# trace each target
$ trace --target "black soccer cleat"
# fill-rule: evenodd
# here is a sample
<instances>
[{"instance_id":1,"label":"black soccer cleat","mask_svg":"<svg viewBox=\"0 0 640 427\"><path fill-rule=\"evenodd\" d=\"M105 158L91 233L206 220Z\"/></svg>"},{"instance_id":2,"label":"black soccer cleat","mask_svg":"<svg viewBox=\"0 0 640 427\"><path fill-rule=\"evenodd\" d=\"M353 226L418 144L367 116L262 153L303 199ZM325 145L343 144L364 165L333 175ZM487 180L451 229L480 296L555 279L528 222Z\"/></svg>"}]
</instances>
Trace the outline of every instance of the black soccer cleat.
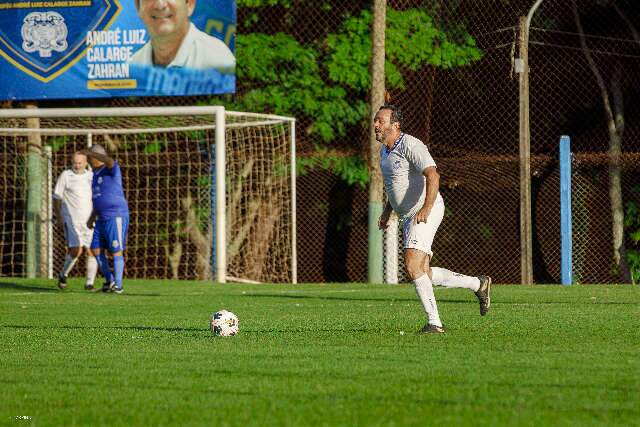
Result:
<instances>
[{"instance_id":1,"label":"black soccer cleat","mask_svg":"<svg viewBox=\"0 0 640 427\"><path fill-rule=\"evenodd\" d=\"M112 286L115 287L115 282L105 282L100 290L105 293L111 292L112 288Z\"/></svg>"},{"instance_id":2,"label":"black soccer cleat","mask_svg":"<svg viewBox=\"0 0 640 427\"><path fill-rule=\"evenodd\" d=\"M96 289L93 284L89 284L87 282L84 286L84 288L85 290L93 292L97 290Z\"/></svg>"},{"instance_id":3,"label":"black soccer cleat","mask_svg":"<svg viewBox=\"0 0 640 427\"><path fill-rule=\"evenodd\" d=\"M117 294L122 294L123 292L123 288L121 287L117 287L115 282L112 282L110 285L110 291Z\"/></svg>"},{"instance_id":4,"label":"black soccer cleat","mask_svg":"<svg viewBox=\"0 0 640 427\"><path fill-rule=\"evenodd\" d=\"M490 277L486 276L477 276L480 282L480 286L478 290L475 294L477 296L480 306L480 312L481 316L485 316L490 307L490 297L491 285L492 281Z\"/></svg>"},{"instance_id":5,"label":"black soccer cleat","mask_svg":"<svg viewBox=\"0 0 640 427\"><path fill-rule=\"evenodd\" d=\"M422 334L440 333L444 333L445 331L444 327L435 325L427 324L419 331Z\"/></svg>"},{"instance_id":6,"label":"black soccer cleat","mask_svg":"<svg viewBox=\"0 0 640 427\"><path fill-rule=\"evenodd\" d=\"M59 289L63 290L67 288L66 276L60 275L58 277L58 281L57 285Z\"/></svg>"}]
</instances>

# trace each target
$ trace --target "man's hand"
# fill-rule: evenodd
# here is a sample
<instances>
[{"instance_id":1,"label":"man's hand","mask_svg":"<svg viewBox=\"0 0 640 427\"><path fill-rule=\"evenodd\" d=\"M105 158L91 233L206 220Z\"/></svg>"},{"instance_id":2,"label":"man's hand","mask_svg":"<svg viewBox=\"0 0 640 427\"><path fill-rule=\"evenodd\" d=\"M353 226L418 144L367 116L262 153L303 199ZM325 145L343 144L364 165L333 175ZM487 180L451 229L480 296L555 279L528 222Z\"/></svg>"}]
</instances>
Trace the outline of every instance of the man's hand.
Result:
<instances>
[{"instance_id":1,"label":"man's hand","mask_svg":"<svg viewBox=\"0 0 640 427\"><path fill-rule=\"evenodd\" d=\"M86 155L89 160L91 158L103 163L108 167L106 168L112 169L115 162L113 158L108 155L104 153L93 151L92 147L79 151Z\"/></svg>"},{"instance_id":2,"label":"man's hand","mask_svg":"<svg viewBox=\"0 0 640 427\"><path fill-rule=\"evenodd\" d=\"M417 224L422 222L426 223L431 209L423 206L416 214L414 218L415 223Z\"/></svg>"},{"instance_id":3,"label":"man's hand","mask_svg":"<svg viewBox=\"0 0 640 427\"><path fill-rule=\"evenodd\" d=\"M390 217L391 212L387 210L384 210L380 217L378 222L378 226L380 230L384 230L387 228Z\"/></svg>"},{"instance_id":4,"label":"man's hand","mask_svg":"<svg viewBox=\"0 0 640 427\"><path fill-rule=\"evenodd\" d=\"M89 229L93 229L95 221L95 216L96 215L92 214L91 215L87 221L87 223L86 224Z\"/></svg>"}]
</instances>

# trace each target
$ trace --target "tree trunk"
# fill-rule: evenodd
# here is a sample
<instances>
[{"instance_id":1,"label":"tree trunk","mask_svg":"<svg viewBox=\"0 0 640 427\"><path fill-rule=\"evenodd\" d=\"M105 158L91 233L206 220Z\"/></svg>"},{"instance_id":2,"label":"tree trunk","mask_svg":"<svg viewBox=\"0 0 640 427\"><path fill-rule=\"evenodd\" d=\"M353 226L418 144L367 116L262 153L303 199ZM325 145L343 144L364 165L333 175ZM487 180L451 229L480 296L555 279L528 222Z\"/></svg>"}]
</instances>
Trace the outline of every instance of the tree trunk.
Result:
<instances>
[{"instance_id":1,"label":"tree trunk","mask_svg":"<svg viewBox=\"0 0 640 427\"><path fill-rule=\"evenodd\" d=\"M379 154L380 144L375 138L373 123L373 118L380 106L384 103L385 85L384 67L385 62L386 0L373 0L373 21L371 34L372 42L371 81L370 106L371 112L369 146L369 171L370 181L369 186L368 221L368 283L382 283L383 279L382 255L383 238L382 233L377 226L378 219L383 209L383 183L379 164L380 160Z\"/></svg>"},{"instance_id":2,"label":"tree trunk","mask_svg":"<svg viewBox=\"0 0 640 427\"><path fill-rule=\"evenodd\" d=\"M624 245L624 210L622 196L621 176L622 134L624 127L622 93L620 89L619 72L615 72L611 82L613 96L616 109L615 115L612 108L610 99L605 82L587 46L579 13L577 9L576 0L572 0L573 10L583 52L599 86L606 115L607 127L609 135L609 191L612 219L612 230L613 262L622 283L630 283L630 275L626 258L626 251Z\"/></svg>"},{"instance_id":3,"label":"tree trunk","mask_svg":"<svg viewBox=\"0 0 640 427\"><path fill-rule=\"evenodd\" d=\"M618 61L615 71L611 80L611 90L613 102L613 119L609 118L609 157L610 161L609 168L609 193L611 204L612 215L613 249L614 263L618 267L618 271L621 281L625 283L631 283L631 276L626 257L626 252L624 232L624 208L622 194L622 141L624 129L624 109L623 98L620 80L622 73L622 66Z\"/></svg>"}]
</instances>

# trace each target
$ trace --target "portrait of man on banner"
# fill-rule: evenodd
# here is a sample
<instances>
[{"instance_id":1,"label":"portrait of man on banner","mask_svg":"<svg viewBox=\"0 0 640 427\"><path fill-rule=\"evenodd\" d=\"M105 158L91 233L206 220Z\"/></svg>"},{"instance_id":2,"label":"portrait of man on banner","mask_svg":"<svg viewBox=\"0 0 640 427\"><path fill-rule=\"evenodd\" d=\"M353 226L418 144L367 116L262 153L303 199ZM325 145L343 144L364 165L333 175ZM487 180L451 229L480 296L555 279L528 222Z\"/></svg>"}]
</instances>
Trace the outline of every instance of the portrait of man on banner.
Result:
<instances>
[{"instance_id":1,"label":"portrait of man on banner","mask_svg":"<svg viewBox=\"0 0 640 427\"><path fill-rule=\"evenodd\" d=\"M190 19L196 5L196 0L134 0L138 15L145 25L150 40L134 53L130 61L131 65L150 66L166 68L185 68L199 70L214 68L222 72L232 72L235 68L235 56L229 48L223 41L200 30Z\"/></svg>"}]
</instances>

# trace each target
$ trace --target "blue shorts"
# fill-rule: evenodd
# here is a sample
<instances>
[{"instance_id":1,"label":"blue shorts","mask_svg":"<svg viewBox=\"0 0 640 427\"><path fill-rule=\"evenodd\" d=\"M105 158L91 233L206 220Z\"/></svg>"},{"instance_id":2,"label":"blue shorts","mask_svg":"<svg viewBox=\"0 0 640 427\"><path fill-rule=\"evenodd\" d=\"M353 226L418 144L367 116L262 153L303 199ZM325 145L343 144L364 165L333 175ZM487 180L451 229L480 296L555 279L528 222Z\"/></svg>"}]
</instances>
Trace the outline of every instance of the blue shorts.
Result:
<instances>
[{"instance_id":1,"label":"blue shorts","mask_svg":"<svg viewBox=\"0 0 640 427\"><path fill-rule=\"evenodd\" d=\"M97 220L94 227L93 236L91 244L91 249L106 249L111 253L122 251L126 248L126 245L129 217L116 217L102 220Z\"/></svg>"}]
</instances>

